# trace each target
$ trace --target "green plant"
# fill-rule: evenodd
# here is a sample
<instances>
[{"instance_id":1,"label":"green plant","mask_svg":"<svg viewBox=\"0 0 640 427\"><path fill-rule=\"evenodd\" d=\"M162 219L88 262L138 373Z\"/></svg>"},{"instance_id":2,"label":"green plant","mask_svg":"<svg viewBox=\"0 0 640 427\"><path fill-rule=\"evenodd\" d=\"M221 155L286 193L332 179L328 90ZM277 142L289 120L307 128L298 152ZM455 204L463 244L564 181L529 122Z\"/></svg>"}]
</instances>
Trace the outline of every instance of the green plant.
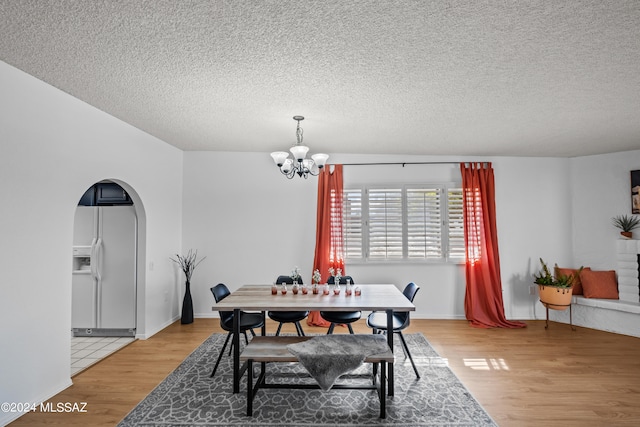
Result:
<instances>
[{"instance_id":1,"label":"green plant","mask_svg":"<svg viewBox=\"0 0 640 427\"><path fill-rule=\"evenodd\" d=\"M634 215L629 216L625 214L626 215L619 215L612 218L612 223L615 227L620 229L625 232L630 232L634 229L640 226L640 219L636 216L632 216Z\"/></svg>"},{"instance_id":2,"label":"green plant","mask_svg":"<svg viewBox=\"0 0 640 427\"><path fill-rule=\"evenodd\" d=\"M567 288L571 288L579 276L580 273L583 268L582 266L573 273L568 275L556 275L554 284L552 286ZM555 267L557 271L557 263Z\"/></svg>"},{"instance_id":3,"label":"green plant","mask_svg":"<svg viewBox=\"0 0 640 427\"><path fill-rule=\"evenodd\" d=\"M540 257L541 268L534 276L534 283L541 285L552 286L554 282L554 278L547 265Z\"/></svg>"},{"instance_id":4,"label":"green plant","mask_svg":"<svg viewBox=\"0 0 640 427\"><path fill-rule=\"evenodd\" d=\"M571 288L578 277L583 267L581 267L574 273L567 275L556 275L552 274L546 263L540 257L541 268L534 276L534 283L539 285L566 288ZM558 270L557 263L554 266L554 272Z\"/></svg>"}]
</instances>

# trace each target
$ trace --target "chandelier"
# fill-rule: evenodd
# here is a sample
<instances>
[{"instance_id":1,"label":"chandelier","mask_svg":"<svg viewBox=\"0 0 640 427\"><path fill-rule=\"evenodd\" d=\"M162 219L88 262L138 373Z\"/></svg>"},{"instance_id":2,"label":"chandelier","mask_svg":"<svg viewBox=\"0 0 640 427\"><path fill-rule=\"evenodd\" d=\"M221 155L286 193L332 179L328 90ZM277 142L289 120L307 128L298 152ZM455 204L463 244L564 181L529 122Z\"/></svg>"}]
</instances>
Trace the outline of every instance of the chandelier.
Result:
<instances>
[{"instance_id":1,"label":"chandelier","mask_svg":"<svg viewBox=\"0 0 640 427\"><path fill-rule=\"evenodd\" d=\"M296 144L290 148L291 158L288 152L281 151L271 153L272 158L281 171L288 179L292 179L296 174L300 177L308 178L308 175L317 176L325 164L329 156L323 153L319 153L312 155L310 159L305 156L310 148L302 144L303 140L303 130L300 126L300 121L304 120L304 116L294 116L293 119L297 121L296 138Z\"/></svg>"}]
</instances>

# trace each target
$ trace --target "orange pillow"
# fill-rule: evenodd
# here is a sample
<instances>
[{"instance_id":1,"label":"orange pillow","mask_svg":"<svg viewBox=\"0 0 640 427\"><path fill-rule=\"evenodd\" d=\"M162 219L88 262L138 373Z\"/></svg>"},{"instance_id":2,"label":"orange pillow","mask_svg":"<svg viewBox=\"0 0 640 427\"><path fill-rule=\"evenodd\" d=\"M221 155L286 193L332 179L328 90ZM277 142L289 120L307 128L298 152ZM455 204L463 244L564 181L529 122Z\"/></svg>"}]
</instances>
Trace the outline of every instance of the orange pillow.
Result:
<instances>
[{"instance_id":1,"label":"orange pillow","mask_svg":"<svg viewBox=\"0 0 640 427\"><path fill-rule=\"evenodd\" d=\"M584 298L619 299L619 295L615 270L603 271L583 270L580 275L583 289Z\"/></svg>"},{"instance_id":2,"label":"orange pillow","mask_svg":"<svg viewBox=\"0 0 640 427\"><path fill-rule=\"evenodd\" d=\"M583 295L583 289L580 276L579 274L574 280L573 287L572 295ZM563 268L557 267L555 271L555 277L561 276L565 276L570 275L575 273L579 270L577 269ZM584 267L581 271L590 270L590 267Z\"/></svg>"}]
</instances>

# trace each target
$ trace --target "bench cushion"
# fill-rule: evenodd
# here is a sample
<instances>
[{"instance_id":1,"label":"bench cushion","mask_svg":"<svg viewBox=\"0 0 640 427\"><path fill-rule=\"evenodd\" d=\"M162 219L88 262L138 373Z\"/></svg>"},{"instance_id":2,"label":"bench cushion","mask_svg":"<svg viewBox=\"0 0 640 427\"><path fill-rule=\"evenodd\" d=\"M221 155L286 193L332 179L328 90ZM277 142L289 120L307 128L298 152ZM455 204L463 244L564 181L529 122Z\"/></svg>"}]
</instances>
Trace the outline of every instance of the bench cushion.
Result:
<instances>
[{"instance_id":1,"label":"bench cushion","mask_svg":"<svg viewBox=\"0 0 640 427\"><path fill-rule=\"evenodd\" d=\"M584 297L588 298L611 299L619 299L618 289L615 270L605 271L583 270L580 274L583 290Z\"/></svg>"},{"instance_id":2,"label":"bench cushion","mask_svg":"<svg viewBox=\"0 0 640 427\"><path fill-rule=\"evenodd\" d=\"M382 335L350 335L330 335L318 336L306 341L288 345L289 351L294 354L323 390L329 390L340 376L359 367L368 356L387 352L389 349L386 336Z\"/></svg>"}]
</instances>

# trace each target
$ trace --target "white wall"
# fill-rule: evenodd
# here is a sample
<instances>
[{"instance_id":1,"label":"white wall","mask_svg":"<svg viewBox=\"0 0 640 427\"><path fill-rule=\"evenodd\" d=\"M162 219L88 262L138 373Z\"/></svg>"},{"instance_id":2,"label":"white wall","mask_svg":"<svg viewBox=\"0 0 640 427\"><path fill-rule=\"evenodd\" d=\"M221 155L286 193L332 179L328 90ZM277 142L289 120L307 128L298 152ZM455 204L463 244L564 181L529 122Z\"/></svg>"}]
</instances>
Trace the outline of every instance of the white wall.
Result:
<instances>
[{"instance_id":1,"label":"white wall","mask_svg":"<svg viewBox=\"0 0 640 427\"><path fill-rule=\"evenodd\" d=\"M141 327L144 335L153 334L178 316L178 275L169 258L181 245L182 152L0 61L0 256L0 402L37 402L46 399L70 385L71 256L74 213L79 198L90 185L103 179L116 179L134 190L138 203L144 208L147 240L145 257L147 265L152 262L155 268L143 271L144 283L139 284L146 301L142 308L144 315ZM18 416L14 413L0 413L0 426Z\"/></svg>"},{"instance_id":2,"label":"white wall","mask_svg":"<svg viewBox=\"0 0 640 427\"><path fill-rule=\"evenodd\" d=\"M185 156L183 247L197 249L201 255L209 257L197 269L192 282L195 316L214 316L211 310L213 299L208 288L222 281L233 290L245 283L270 283L280 274L287 274L295 264L301 268L306 282L310 280L315 240L317 178L288 180L280 174L267 153L231 153L187 152ZM569 204L569 159L507 158L482 158L493 162L496 179L496 195L503 290L507 317L517 319L535 318L536 297L528 294L533 272L537 270L539 256L562 264L571 262L571 222ZM416 298L416 318L464 318L464 271L460 265L427 264L347 265L346 270L358 283L391 282L401 287L413 280L423 288ZM460 181L459 165L346 167L344 174L345 186L366 182L411 182ZM333 154L329 161L336 163L391 161L472 161L476 158L444 158L421 156L363 156Z\"/></svg>"},{"instance_id":3,"label":"white wall","mask_svg":"<svg viewBox=\"0 0 640 427\"><path fill-rule=\"evenodd\" d=\"M616 268L616 240L620 239L620 231L611 224L611 217L623 214L631 215L631 195L630 170L640 170L640 150L602 155L582 157L571 159L571 207L572 211L574 244L573 249L573 266L588 266L596 270L612 270ZM634 231L634 239L640 238L640 228Z\"/></svg>"},{"instance_id":4,"label":"white wall","mask_svg":"<svg viewBox=\"0 0 640 427\"><path fill-rule=\"evenodd\" d=\"M206 258L196 269L191 282L195 316L213 316L212 307L213 299L210 288L218 283L224 283L233 290L246 283L272 283L279 274L288 274L295 265L300 266L305 281L309 282L314 257L317 178L287 180L276 168L268 153L238 153L184 152L184 183L183 247L186 252L190 247Z\"/></svg>"}]
</instances>

